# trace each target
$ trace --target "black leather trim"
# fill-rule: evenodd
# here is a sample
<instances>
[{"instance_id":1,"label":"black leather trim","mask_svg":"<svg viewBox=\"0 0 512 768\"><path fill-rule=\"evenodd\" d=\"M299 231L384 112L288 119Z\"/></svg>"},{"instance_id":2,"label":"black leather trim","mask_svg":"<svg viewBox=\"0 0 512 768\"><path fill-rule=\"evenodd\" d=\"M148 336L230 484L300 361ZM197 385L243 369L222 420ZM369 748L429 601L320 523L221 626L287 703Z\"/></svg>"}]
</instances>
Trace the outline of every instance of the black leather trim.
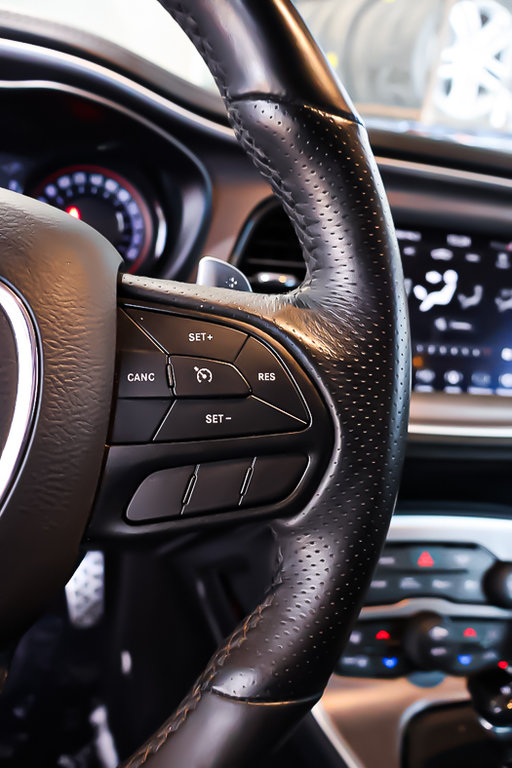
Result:
<instances>
[{"instance_id":1,"label":"black leather trim","mask_svg":"<svg viewBox=\"0 0 512 768\"><path fill-rule=\"evenodd\" d=\"M12 643L41 612L70 576L78 558L79 546L90 513L100 474L109 420L113 383L116 330L116 299L119 256L105 239L89 227L56 209L18 194L0 190L0 276L13 285L31 309L39 335L42 387L32 437L20 472L0 517L0 647Z\"/></svg>"},{"instance_id":2,"label":"black leather trim","mask_svg":"<svg viewBox=\"0 0 512 768\"><path fill-rule=\"evenodd\" d=\"M157 749L151 758L151 768L177 768L195 766L216 766L224 768L245 768L249 765L261 765L266 754L283 739L284 734L304 716L316 701L282 702L277 705L259 704L222 696L208 691L194 707L192 718L187 711L182 714L182 718L175 723L172 759L165 749ZM138 757L130 761L131 768L139 768L146 763L146 754L143 747ZM153 738L153 744L160 740L164 745L170 735L165 725Z\"/></svg>"},{"instance_id":3,"label":"black leather trim","mask_svg":"<svg viewBox=\"0 0 512 768\"><path fill-rule=\"evenodd\" d=\"M324 395L336 426L336 447L325 479L308 508L294 520L276 522L276 574L267 597L219 650L183 705L190 716L192 702L213 691L254 701L277 702L318 697L326 683L356 615L384 540L397 493L407 426L409 382L408 325L400 261L388 209L363 127L307 107L291 109L267 102L237 104L238 132L244 146L275 188L299 235L308 267L308 278L300 290L286 296L261 296L123 276L124 296L159 302L173 308L201 310L251 323L274 336L302 363ZM172 740L145 745L144 757L163 749L171 766L174 756ZM167 723L168 733L175 733L175 717ZM286 152L275 152L281 138L285 141ZM128 765L140 765L141 753Z\"/></svg>"},{"instance_id":4,"label":"black leather trim","mask_svg":"<svg viewBox=\"0 0 512 768\"><path fill-rule=\"evenodd\" d=\"M355 109L344 89L335 79L329 65L299 15L287 0L197 0L189 3L178 0L158 0L176 19L201 53L214 77L224 100L229 103L235 100L268 97L309 103L335 114L360 121Z\"/></svg>"},{"instance_id":5,"label":"black leather trim","mask_svg":"<svg viewBox=\"0 0 512 768\"><path fill-rule=\"evenodd\" d=\"M244 740L244 719L233 718L217 748L200 762L187 758L195 753L191 738L199 738L201 701L215 693L252 703L265 703L272 709L275 733L284 733L291 724L283 704L319 698L355 619L385 538L397 495L407 429L410 369L409 331L401 263L388 204L364 127L359 125L290 3L284 0L191 0L185 5L168 0L164 3L196 44L216 78L239 142L278 196L298 235L307 267L307 279L297 291L281 297L243 294L123 276L123 295L182 309L204 311L254 324L277 338L303 366L323 394L332 415L336 438L329 469L308 507L292 520L275 521L276 569L266 597L219 649L179 709L129 762L127 766L188 764L189 768L232 765L230 755L236 753L239 766L256 763L256 738ZM238 739L246 746L241 753Z\"/></svg>"}]
</instances>

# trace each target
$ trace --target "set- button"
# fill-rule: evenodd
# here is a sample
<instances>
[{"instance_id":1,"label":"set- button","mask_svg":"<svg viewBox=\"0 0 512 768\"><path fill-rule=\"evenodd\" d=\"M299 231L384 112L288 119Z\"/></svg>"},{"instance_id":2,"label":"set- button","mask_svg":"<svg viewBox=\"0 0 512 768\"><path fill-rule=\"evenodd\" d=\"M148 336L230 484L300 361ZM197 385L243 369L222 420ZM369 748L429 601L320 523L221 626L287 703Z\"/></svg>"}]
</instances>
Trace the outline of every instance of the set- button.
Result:
<instances>
[{"instance_id":1,"label":"set- button","mask_svg":"<svg viewBox=\"0 0 512 768\"><path fill-rule=\"evenodd\" d=\"M164 420L154 439L159 442L244 436L301 430L305 426L304 422L252 396L244 399L224 398L220 400L176 400Z\"/></svg>"}]
</instances>

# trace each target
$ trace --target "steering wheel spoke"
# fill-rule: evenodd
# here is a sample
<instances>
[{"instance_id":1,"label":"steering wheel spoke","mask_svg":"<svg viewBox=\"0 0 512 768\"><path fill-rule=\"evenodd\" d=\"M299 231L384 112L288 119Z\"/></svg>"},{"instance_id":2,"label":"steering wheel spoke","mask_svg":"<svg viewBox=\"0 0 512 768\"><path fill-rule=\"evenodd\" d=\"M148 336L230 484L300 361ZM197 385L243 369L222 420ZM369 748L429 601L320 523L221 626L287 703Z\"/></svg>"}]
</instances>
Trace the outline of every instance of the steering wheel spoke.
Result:
<instances>
[{"instance_id":1,"label":"steering wheel spoke","mask_svg":"<svg viewBox=\"0 0 512 768\"><path fill-rule=\"evenodd\" d=\"M180 303L169 292L170 284L164 283L167 301L162 300L161 283L124 276L121 289L127 295L119 301L116 379L113 412L104 472L88 534L94 537L109 535L131 538L201 527L205 525L235 523L258 516L289 516L303 509L332 453L332 421L314 380L301 365L302 350L275 321L264 320L255 310L265 299L227 290L180 286ZM143 291L144 301L128 295Z\"/></svg>"}]
</instances>

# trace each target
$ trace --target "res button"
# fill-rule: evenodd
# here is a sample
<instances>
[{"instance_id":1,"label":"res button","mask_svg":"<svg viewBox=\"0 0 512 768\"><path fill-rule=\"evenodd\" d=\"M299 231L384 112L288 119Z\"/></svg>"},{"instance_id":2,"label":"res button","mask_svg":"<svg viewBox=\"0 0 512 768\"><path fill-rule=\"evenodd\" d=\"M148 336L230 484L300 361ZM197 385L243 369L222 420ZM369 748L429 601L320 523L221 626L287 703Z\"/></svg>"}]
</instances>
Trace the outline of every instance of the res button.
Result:
<instances>
[{"instance_id":1,"label":"res button","mask_svg":"<svg viewBox=\"0 0 512 768\"><path fill-rule=\"evenodd\" d=\"M304 421L308 421L307 412L295 385L284 367L272 351L266 346L254 338L249 338L236 359L236 364L246 378L255 396L262 399Z\"/></svg>"},{"instance_id":2,"label":"res button","mask_svg":"<svg viewBox=\"0 0 512 768\"><path fill-rule=\"evenodd\" d=\"M191 319L160 312L155 312L130 308L128 312L133 319L137 323L155 339L169 354L202 357L230 362L234 361L248 335L229 327L206 321Z\"/></svg>"}]
</instances>

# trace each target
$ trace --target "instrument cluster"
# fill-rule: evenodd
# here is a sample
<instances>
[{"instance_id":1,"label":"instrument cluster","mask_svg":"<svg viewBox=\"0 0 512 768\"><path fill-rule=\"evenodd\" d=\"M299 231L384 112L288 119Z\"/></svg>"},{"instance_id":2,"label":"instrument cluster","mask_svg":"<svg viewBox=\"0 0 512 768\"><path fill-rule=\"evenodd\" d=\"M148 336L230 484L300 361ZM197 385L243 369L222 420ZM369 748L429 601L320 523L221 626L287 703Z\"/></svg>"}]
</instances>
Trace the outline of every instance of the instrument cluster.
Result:
<instances>
[{"instance_id":1,"label":"instrument cluster","mask_svg":"<svg viewBox=\"0 0 512 768\"><path fill-rule=\"evenodd\" d=\"M187 279L193 267L208 225L211 205L210 179L201 161L174 136L161 129L158 123L140 119L138 113L120 109L111 101L96 102L93 95L81 95L48 89L21 90L13 89L3 93L4 113L9 116L0 127L0 186L31 197L58 208L91 226L111 242L123 258L126 272L166 278Z\"/></svg>"},{"instance_id":2,"label":"instrument cluster","mask_svg":"<svg viewBox=\"0 0 512 768\"><path fill-rule=\"evenodd\" d=\"M28 194L44 202L61 209L73 217L84 221L103 235L113 244L123 258L128 272L136 272L161 256L165 246L166 236L166 222L160 204L154 199L150 201L132 182L112 169L99 166L79 164L57 170L40 181Z\"/></svg>"}]
</instances>

